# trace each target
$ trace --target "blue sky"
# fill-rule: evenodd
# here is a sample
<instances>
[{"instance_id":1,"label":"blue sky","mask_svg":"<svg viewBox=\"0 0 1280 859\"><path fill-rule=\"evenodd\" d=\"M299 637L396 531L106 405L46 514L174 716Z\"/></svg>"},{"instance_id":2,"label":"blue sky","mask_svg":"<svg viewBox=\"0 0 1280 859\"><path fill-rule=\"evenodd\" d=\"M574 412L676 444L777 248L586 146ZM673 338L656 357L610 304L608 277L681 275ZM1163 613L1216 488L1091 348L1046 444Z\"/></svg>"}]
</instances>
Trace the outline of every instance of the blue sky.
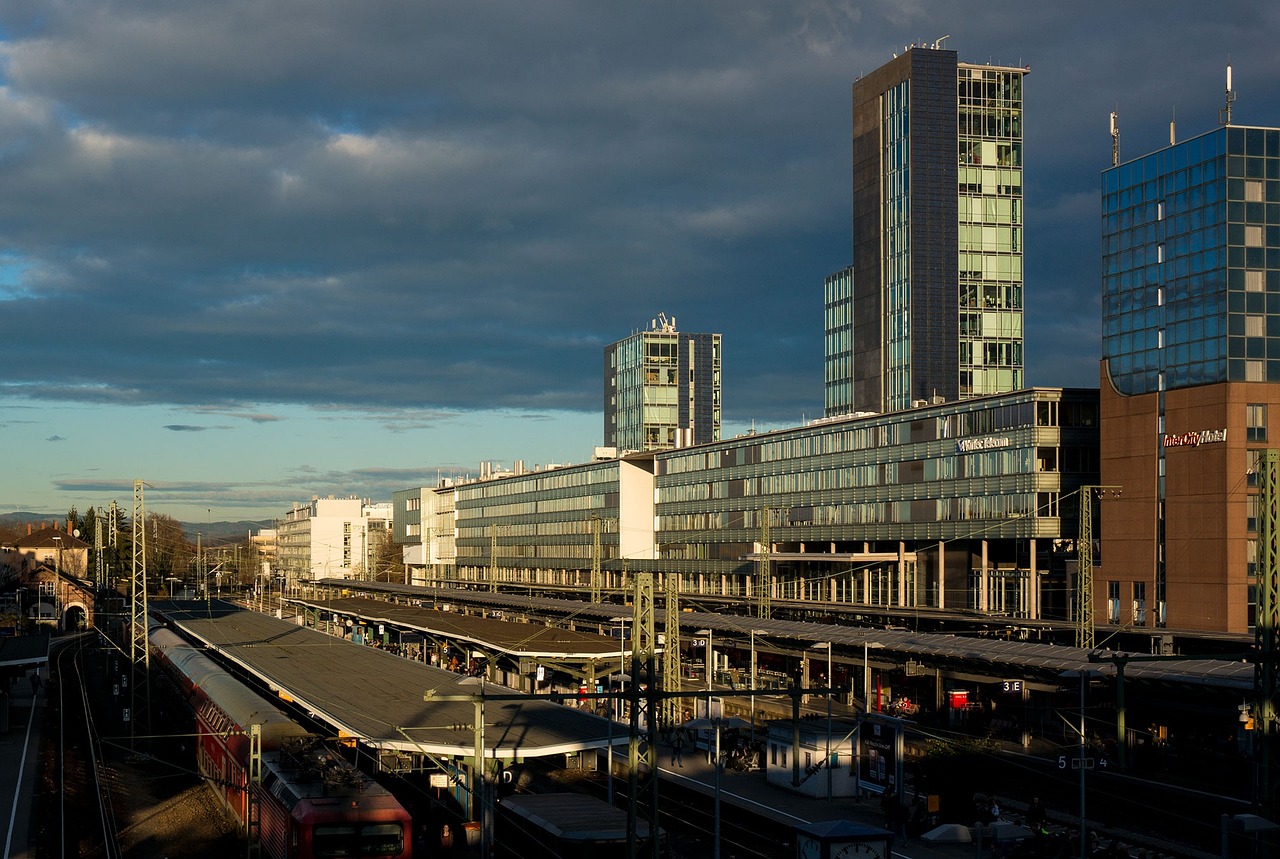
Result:
<instances>
[{"instance_id":1,"label":"blue sky","mask_svg":"<svg viewBox=\"0 0 1280 859\"><path fill-rule=\"evenodd\" d=\"M962 61L1031 66L1025 92L1027 380L1032 385L1098 385L1098 174L1110 162L1109 111L1120 111L1122 159L1164 146L1172 118L1183 138L1216 126L1228 58L1234 66L1237 124L1280 125L1280 6L1262 2L697 2L648 3L235 0L206 4L145 0L8 0L0 5L0 436L0 511L58 512L130 499L134 478L148 481L147 507L189 521L280 517L293 501L331 494L378 498L492 461L583 462L599 442L602 348L666 312L685 330L723 333L725 434L796 424L821 413L821 278L850 263L850 84L911 43L947 39Z\"/></svg>"}]
</instances>

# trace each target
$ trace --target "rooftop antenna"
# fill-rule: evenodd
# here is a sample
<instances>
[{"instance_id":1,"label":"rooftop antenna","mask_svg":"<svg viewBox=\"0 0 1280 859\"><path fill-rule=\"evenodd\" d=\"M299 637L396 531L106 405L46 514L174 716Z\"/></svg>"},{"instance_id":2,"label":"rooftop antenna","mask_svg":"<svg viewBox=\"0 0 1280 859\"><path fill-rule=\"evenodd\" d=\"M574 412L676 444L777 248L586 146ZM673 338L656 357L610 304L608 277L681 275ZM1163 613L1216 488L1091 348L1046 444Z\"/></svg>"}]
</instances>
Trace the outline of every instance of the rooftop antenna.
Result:
<instances>
[{"instance_id":1,"label":"rooftop antenna","mask_svg":"<svg viewBox=\"0 0 1280 859\"><path fill-rule=\"evenodd\" d=\"M1113 110L1110 114L1110 133L1112 140L1112 166L1117 166L1119 162L1119 142L1118 111Z\"/></svg>"},{"instance_id":2,"label":"rooftop antenna","mask_svg":"<svg viewBox=\"0 0 1280 859\"><path fill-rule=\"evenodd\" d=\"M1176 143L1176 106L1173 110L1173 115L1170 122L1169 129L1169 142L1170 146L1174 146Z\"/></svg>"},{"instance_id":3,"label":"rooftop antenna","mask_svg":"<svg viewBox=\"0 0 1280 859\"><path fill-rule=\"evenodd\" d=\"M1232 105L1236 98L1232 85L1232 68L1229 61L1226 68L1226 80L1225 105L1219 114L1219 120L1222 125L1230 126L1232 122Z\"/></svg>"},{"instance_id":4,"label":"rooftop antenna","mask_svg":"<svg viewBox=\"0 0 1280 859\"><path fill-rule=\"evenodd\" d=\"M938 50L942 49L943 43L945 40L951 37L950 34L942 36L936 40L933 45L933 48Z\"/></svg>"}]
</instances>

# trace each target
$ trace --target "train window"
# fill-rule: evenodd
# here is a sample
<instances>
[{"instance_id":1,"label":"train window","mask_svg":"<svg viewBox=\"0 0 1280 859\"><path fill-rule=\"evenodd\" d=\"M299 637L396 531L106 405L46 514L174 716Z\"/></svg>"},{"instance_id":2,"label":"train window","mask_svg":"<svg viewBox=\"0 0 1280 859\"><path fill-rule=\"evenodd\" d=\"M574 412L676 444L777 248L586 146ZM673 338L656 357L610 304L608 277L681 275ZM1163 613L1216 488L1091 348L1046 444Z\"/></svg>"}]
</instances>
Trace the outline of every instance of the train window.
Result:
<instances>
[{"instance_id":1,"label":"train window","mask_svg":"<svg viewBox=\"0 0 1280 859\"><path fill-rule=\"evenodd\" d=\"M313 831L313 849L315 857L378 856L394 856L403 852L403 832L400 824L389 823L385 824L347 825L330 825L316 826Z\"/></svg>"},{"instance_id":2,"label":"train window","mask_svg":"<svg viewBox=\"0 0 1280 859\"><path fill-rule=\"evenodd\" d=\"M323 826L314 826L313 835L313 852L315 857L338 857L358 855L356 832L356 826L327 825Z\"/></svg>"},{"instance_id":3,"label":"train window","mask_svg":"<svg viewBox=\"0 0 1280 859\"><path fill-rule=\"evenodd\" d=\"M398 855L403 851L402 827L399 823L365 825L360 828L360 845L361 855L370 856Z\"/></svg>"}]
</instances>

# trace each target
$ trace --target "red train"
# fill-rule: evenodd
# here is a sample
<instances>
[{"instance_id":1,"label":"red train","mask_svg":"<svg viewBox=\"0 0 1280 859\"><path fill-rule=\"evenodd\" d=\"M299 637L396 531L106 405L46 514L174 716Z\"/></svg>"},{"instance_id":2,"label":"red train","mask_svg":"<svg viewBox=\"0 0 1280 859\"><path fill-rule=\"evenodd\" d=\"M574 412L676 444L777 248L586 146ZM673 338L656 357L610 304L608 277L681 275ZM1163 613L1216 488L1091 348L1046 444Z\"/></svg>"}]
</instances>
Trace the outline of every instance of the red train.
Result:
<instances>
[{"instance_id":1,"label":"red train","mask_svg":"<svg viewBox=\"0 0 1280 859\"><path fill-rule=\"evenodd\" d=\"M154 626L150 635L152 657L167 668L181 686L195 712L198 735L198 764L201 774L211 782L219 799L246 831L249 811L250 725L260 725L262 758L261 786L256 793L262 854L277 859L325 859L333 856L354 859L410 859L412 827L410 816L389 792L330 750L288 717L169 629Z\"/></svg>"}]
</instances>

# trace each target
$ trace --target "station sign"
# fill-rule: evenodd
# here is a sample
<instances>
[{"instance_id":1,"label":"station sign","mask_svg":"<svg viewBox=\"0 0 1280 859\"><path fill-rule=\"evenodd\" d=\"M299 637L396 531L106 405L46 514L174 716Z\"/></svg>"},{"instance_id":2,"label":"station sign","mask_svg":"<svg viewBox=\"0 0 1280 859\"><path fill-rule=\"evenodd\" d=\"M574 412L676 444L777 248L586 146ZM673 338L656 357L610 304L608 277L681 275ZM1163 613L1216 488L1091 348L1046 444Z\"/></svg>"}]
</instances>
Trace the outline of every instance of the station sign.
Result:
<instances>
[{"instance_id":1,"label":"station sign","mask_svg":"<svg viewBox=\"0 0 1280 859\"><path fill-rule=\"evenodd\" d=\"M1002 681L1002 692L1007 693L1022 693L1024 686L1024 681L1019 679L1017 680L1006 680Z\"/></svg>"}]
</instances>

